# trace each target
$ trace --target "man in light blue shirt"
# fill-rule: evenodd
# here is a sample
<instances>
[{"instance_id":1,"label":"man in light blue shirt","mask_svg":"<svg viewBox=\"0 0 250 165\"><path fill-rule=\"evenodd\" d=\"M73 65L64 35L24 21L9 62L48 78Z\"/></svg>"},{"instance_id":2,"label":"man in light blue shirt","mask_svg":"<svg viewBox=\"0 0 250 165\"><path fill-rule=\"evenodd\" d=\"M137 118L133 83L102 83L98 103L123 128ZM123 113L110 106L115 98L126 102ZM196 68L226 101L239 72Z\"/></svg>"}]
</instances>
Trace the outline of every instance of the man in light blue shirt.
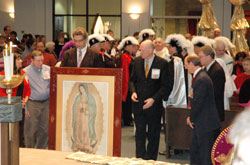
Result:
<instances>
[{"instance_id":1,"label":"man in light blue shirt","mask_svg":"<svg viewBox=\"0 0 250 165\"><path fill-rule=\"evenodd\" d=\"M42 52L36 50L32 52L32 63L24 69L26 73L29 80L31 91L31 95L27 103L28 118L25 121L24 128L25 146L29 148L35 148L35 146L38 148L47 148L48 138L49 116L49 101L50 79L50 67L43 64L44 58ZM35 137L34 135L37 131L37 140L35 145Z\"/></svg>"}]
</instances>

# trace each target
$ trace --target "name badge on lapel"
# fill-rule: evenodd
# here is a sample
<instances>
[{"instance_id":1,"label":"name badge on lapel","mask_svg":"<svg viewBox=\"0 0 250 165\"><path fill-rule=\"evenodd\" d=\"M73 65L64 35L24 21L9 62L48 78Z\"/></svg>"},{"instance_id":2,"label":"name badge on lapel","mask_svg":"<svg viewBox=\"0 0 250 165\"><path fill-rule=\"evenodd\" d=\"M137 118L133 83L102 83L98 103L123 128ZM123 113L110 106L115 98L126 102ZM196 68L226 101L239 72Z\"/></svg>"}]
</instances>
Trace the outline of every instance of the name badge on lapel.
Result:
<instances>
[{"instance_id":1,"label":"name badge on lapel","mask_svg":"<svg viewBox=\"0 0 250 165\"><path fill-rule=\"evenodd\" d=\"M48 70L44 70L43 73L43 79L48 80L46 79L50 79L50 72Z\"/></svg>"},{"instance_id":2,"label":"name badge on lapel","mask_svg":"<svg viewBox=\"0 0 250 165\"><path fill-rule=\"evenodd\" d=\"M151 75L151 79L159 79L160 75L160 69L154 69L153 67Z\"/></svg>"}]
</instances>

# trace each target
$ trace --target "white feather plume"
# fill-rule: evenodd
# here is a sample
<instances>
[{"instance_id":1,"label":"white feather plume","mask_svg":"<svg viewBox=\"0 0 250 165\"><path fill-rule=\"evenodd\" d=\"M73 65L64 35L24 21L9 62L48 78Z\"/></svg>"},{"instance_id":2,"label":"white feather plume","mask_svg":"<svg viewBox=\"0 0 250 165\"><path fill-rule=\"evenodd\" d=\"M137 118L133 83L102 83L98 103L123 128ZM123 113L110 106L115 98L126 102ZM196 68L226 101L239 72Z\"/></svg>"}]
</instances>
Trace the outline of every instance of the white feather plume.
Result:
<instances>
[{"instance_id":1,"label":"white feather plume","mask_svg":"<svg viewBox=\"0 0 250 165\"><path fill-rule=\"evenodd\" d=\"M169 35L168 35L165 41L166 44L168 44L172 41L170 40L176 40L177 41L177 45L183 49L187 47L187 45L186 41L187 41L185 37L181 34L171 34Z\"/></svg>"},{"instance_id":2,"label":"white feather plume","mask_svg":"<svg viewBox=\"0 0 250 165\"><path fill-rule=\"evenodd\" d=\"M185 47L187 51L188 54L195 54L194 51L194 46L190 40L186 40L186 47Z\"/></svg>"},{"instance_id":3,"label":"white feather plume","mask_svg":"<svg viewBox=\"0 0 250 165\"><path fill-rule=\"evenodd\" d=\"M88 45L91 46L89 44L90 40L95 39L99 41L100 42L104 42L105 40L105 38L100 34L91 34L93 35L89 35L88 38Z\"/></svg>"},{"instance_id":4,"label":"white feather plume","mask_svg":"<svg viewBox=\"0 0 250 165\"><path fill-rule=\"evenodd\" d=\"M139 44L138 40L134 37L133 36L129 36L125 38L119 43L119 44L117 48L119 49L117 50L119 50L123 49L124 45L125 45L126 41L130 41L133 45L139 45Z\"/></svg>"},{"instance_id":5,"label":"white feather plume","mask_svg":"<svg viewBox=\"0 0 250 165\"><path fill-rule=\"evenodd\" d=\"M215 40L210 38L208 38L208 42L209 41L211 45L209 45L213 48L215 48Z\"/></svg>"},{"instance_id":6,"label":"white feather plume","mask_svg":"<svg viewBox=\"0 0 250 165\"><path fill-rule=\"evenodd\" d=\"M107 34L102 34L102 36L107 38L109 42L110 41L114 41L115 39L111 36Z\"/></svg>"},{"instance_id":7,"label":"white feather plume","mask_svg":"<svg viewBox=\"0 0 250 165\"><path fill-rule=\"evenodd\" d=\"M144 29L140 31L139 36L139 41L140 43L143 39L143 36L142 38L143 34L145 34L146 33L150 35L155 35L155 32L151 29Z\"/></svg>"},{"instance_id":8,"label":"white feather plume","mask_svg":"<svg viewBox=\"0 0 250 165\"><path fill-rule=\"evenodd\" d=\"M210 40L206 37L202 36L194 36L191 42L194 44L192 45L195 45L200 42L201 43L207 46L212 46L211 41L208 41Z\"/></svg>"}]
</instances>

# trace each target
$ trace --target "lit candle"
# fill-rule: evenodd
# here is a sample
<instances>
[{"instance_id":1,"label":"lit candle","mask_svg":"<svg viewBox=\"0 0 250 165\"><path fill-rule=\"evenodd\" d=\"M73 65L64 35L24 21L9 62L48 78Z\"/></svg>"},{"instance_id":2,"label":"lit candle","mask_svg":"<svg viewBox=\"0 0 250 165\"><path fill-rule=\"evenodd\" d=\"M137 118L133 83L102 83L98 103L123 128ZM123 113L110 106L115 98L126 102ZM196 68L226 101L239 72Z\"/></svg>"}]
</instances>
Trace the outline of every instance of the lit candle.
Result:
<instances>
[{"instance_id":1,"label":"lit candle","mask_svg":"<svg viewBox=\"0 0 250 165\"><path fill-rule=\"evenodd\" d=\"M12 52L12 47L13 45L11 41L9 46L10 48L10 55Z\"/></svg>"},{"instance_id":2,"label":"lit candle","mask_svg":"<svg viewBox=\"0 0 250 165\"><path fill-rule=\"evenodd\" d=\"M10 42L10 48L9 46L10 54L10 75L13 76L14 60L14 58L13 47L12 42Z\"/></svg>"},{"instance_id":3,"label":"lit candle","mask_svg":"<svg viewBox=\"0 0 250 165\"><path fill-rule=\"evenodd\" d=\"M4 65L5 79L9 81L10 79L11 81L11 73L10 70L11 72L10 67L10 55L8 53L8 45L6 45L4 52Z\"/></svg>"},{"instance_id":4,"label":"lit candle","mask_svg":"<svg viewBox=\"0 0 250 165\"><path fill-rule=\"evenodd\" d=\"M5 51L5 56L9 55L8 54L8 45L6 43L5 47L4 51L5 49L4 53Z\"/></svg>"}]
</instances>

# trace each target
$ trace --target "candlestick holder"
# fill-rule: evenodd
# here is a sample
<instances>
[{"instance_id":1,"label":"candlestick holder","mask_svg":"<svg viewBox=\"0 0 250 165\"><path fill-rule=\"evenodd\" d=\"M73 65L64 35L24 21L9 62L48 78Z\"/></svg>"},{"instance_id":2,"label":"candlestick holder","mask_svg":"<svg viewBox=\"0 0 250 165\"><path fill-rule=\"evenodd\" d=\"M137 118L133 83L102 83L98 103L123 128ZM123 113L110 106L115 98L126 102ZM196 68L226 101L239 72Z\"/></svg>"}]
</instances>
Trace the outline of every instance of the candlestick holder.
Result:
<instances>
[{"instance_id":1,"label":"candlestick holder","mask_svg":"<svg viewBox=\"0 0 250 165\"><path fill-rule=\"evenodd\" d=\"M25 76L21 75L12 75L9 81L6 79L5 75L0 75L0 86L1 88L5 88L8 95L8 97L1 97L0 100L0 122L1 130L0 132L2 140L2 145L0 148L0 153L1 161L0 163L11 165L18 165L19 163L19 123L22 119L22 106L21 97L11 97L12 92L12 88L14 88L21 84Z\"/></svg>"},{"instance_id":2,"label":"candlestick holder","mask_svg":"<svg viewBox=\"0 0 250 165\"><path fill-rule=\"evenodd\" d=\"M0 75L0 86L1 88L5 88L6 90L6 92L8 96L8 104L11 104L11 100L12 88L14 88L21 84L23 80L24 76L22 75L12 75L10 80L7 80L4 75Z\"/></svg>"},{"instance_id":3,"label":"candlestick holder","mask_svg":"<svg viewBox=\"0 0 250 165\"><path fill-rule=\"evenodd\" d=\"M10 46L6 45L5 49L3 50L4 66L4 75L0 75L0 87L5 88L7 93L8 97L0 97L0 120L1 132L0 130L2 140L0 149L1 163L11 165L19 165L19 121L22 120L22 106L21 97L15 97L11 98L12 92L12 88L14 88L21 84L25 76L19 74L15 75L13 74L14 62L14 51L12 43L10 43ZM5 152L5 154L1 153Z\"/></svg>"}]
</instances>

